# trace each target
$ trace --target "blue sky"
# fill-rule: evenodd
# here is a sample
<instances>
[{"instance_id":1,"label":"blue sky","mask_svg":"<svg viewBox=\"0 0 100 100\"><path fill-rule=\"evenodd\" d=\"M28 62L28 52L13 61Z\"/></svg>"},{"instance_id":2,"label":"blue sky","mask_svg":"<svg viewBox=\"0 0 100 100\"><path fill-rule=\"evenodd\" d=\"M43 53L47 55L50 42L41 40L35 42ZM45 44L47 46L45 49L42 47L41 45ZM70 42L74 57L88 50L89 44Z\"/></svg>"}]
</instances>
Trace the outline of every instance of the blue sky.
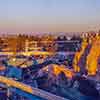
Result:
<instances>
[{"instance_id":1,"label":"blue sky","mask_svg":"<svg viewBox=\"0 0 100 100\"><path fill-rule=\"evenodd\" d=\"M22 32L49 32L47 31L54 32L78 32L83 31L96 30L100 29L100 0L0 0L0 32L15 32L13 33Z\"/></svg>"}]
</instances>

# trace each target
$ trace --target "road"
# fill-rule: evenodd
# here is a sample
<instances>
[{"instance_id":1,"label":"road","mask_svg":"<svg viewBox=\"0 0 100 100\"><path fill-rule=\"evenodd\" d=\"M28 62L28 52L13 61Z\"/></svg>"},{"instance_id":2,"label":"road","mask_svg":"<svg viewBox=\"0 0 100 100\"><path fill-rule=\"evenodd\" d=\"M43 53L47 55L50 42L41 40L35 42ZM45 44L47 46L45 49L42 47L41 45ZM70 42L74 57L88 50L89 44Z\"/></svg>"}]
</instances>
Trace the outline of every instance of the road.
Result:
<instances>
[{"instance_id":1,"label":"road","mask_svg":"<svg viewBox=\"0 0 100 100\"><path fill-rule=\"evenodd\" d=\"M69 100L64 98L63 98L59 96L57 96L48 92L35 88L32 87L17 81L15 81L12 79L2 76L0 76L0 83L6 84L7 86L20 89L21 90L33 95L36 96L40 97L47 100Z\"/></svg>"},{"instance_id":2,"label":"road","mask_svg":"<svg viewBox=\"0 0 100 100\"><path fill-rule=\"evenodd\" d=\"M54 53L50 52L40 51L30 51L26 52L17 52L18 55L23 55L27 56L34 55L52 55ZM14 52L0 52L0 55L10 55L8 56L13 55L14 55Z\"/></svg>"}]
</instances>

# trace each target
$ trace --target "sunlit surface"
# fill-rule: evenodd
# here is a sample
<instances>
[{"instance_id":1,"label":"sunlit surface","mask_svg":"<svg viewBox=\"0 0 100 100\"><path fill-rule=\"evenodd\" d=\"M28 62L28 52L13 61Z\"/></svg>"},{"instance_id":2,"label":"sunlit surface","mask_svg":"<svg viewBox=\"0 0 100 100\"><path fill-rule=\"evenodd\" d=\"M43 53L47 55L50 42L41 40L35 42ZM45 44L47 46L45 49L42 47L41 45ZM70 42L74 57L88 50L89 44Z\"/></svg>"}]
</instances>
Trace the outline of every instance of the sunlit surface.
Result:
<instances>
[{"instance_id":1,"label":"sunlit surface","mask_svg":"<svg viewBox=\"0 0 100 100\"><path fill-rule=\"evenodd\" d=\"M77 72L81 71L80 70L80 67L82 66L78 66L79 61L81 56L85 53L84 50L88 47L86 46L91 45L91 48L89 53L87 57L85 58L87 58L85 62L86 62L86 68L88 72L88 75L96 75L96 73L98 69L98 61L100 57L100 37L99 36L93 37L92 36L89 38L89 42L88 43L86 39L83 39L83 41L81 45L81 50L75 53L75 56L73 62L74 71ZM84 58L83 60L85 60Z\"/></svg>"},{"instance_id":2,"label":"sunlit surface","mask_svg":"<svg viewBox=\"0 0 100 100\"><path fill-rule=\"evenodd\" d=\"M73 72L64 66L63 65L59 66L61 65L55 65L53 64L48 66L44 68L43 69L43 70L48 71L49 71L49 69L52 69L52 71L57 77L62 71L64 73L66 77L71 78L73 78L71 77L75 74ZM52 68L50 68L50 67L51 67Z\"/></svg>"},{"instance_id":3,"label":"sunlit surface","mask_svg":"<svg viewBox=\"0 0 100 100\"><path fill-rule=\"evenodd\" d=\"M74 71L77 72L81 71L80 70L80 66L78 66L79 61L81 57L84 52L84 51L88 44L86 40L87 39L84 39L81 45L81 50L76 52L75 55L73 62Z\"/></svg>"},{"instance_id":4,"label":"sunlit surface","mask_svg":"<svg viewBox=\"0 0 100 100\"><path fill-rule=\"evenodd\" d=\"M97 37L92 40L92 47L89 54L87 58L87 64L88 74L91 75L95 75L98 69L98 63L100 56L100 37L97 36Z\"/></svg>"},{"instance_id":5,"label":"sunlit surface","mask_svg":"<svg viewBox=\"0 0 100 100\"><path fill-rule=\"evenodd\" d=\"M13 87L18 88L29 93L32 93L33 92L31 87L23 84L19 84L21 83L15 81L11 79L8 79L2 76L0 76L0 82L8 85L8 86L12 86Z\"/></svg>"}]
</instances>

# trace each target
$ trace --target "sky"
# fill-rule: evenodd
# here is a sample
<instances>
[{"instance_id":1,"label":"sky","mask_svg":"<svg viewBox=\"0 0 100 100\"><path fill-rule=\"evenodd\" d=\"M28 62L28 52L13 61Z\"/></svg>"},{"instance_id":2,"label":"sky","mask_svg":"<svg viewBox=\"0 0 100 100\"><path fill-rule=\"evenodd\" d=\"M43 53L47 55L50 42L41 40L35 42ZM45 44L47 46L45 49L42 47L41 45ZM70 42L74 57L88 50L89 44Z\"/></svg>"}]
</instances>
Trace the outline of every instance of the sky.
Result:
<instances>
[{"instance_id":1,"label":"sky","mask_svg":"<svg viewBox=\"0 0 100 100\"><path fill-rule=\"evenodd\" d=\"M100 28L100 0L0 0L0 31L1 33L5 32L12 33L22 33L35 32L82 32L92 30L99 30Z\"/></svg>"}]
</instances>

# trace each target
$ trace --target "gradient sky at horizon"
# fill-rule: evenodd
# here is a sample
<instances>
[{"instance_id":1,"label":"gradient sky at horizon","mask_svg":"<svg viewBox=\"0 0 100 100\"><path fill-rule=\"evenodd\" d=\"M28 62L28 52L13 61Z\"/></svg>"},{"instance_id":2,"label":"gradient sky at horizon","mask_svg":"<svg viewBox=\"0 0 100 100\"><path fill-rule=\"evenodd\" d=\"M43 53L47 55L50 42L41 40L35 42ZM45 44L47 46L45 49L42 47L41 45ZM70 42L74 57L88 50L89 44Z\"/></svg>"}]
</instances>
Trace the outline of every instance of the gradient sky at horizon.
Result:
<instances>
[{"instance_id":1,"label":"gradient sky at horizon","mask_svg":"<svg viewBox=\"0 0 100 100\"><path fill-rule=\"evenodd\" d=\"M96 30L100 29L100 0L0 0L0 32L16 33L19 32L19 33L23 32L27 33L28 32L79 32L92 30Z\"/></svg>"}]
</instances>

